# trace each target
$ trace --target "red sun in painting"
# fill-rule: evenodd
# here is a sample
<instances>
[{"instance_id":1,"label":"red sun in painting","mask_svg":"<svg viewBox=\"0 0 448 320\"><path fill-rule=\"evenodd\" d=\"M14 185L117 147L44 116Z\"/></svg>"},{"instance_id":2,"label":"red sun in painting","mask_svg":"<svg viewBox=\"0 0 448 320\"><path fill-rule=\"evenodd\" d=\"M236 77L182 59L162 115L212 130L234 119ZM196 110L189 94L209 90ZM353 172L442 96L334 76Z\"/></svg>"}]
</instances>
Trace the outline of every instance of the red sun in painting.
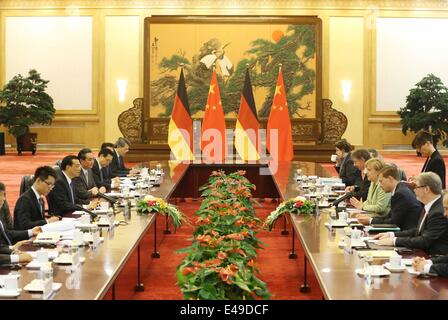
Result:
<instances>
[{"instance_id":1,"label":"red sun in painting","mask_svg":"<svg viewBox=\"0 0 448 320\"><path fill-rule=\"evenodd\" d=\"M272 34L272 39L277 43L279 42L284 35L283 31L279 30L274 30Z\"/></svg>"}]
</instances>

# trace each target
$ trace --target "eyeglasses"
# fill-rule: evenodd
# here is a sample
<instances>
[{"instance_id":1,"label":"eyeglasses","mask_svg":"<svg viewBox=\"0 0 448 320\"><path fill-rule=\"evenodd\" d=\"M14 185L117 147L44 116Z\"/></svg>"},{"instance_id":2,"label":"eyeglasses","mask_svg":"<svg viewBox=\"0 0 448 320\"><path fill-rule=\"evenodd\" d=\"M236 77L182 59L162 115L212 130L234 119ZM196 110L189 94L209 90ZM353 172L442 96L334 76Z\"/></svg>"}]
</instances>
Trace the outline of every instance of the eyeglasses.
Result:
<instances>
[{"instance_id":1,"label":"eyeglasses","mask_svg":"<svg viewBox=\"0 0 448 320\"><path fill-rule=\"evenodd\" d=\"M426 187L428 185L423 185L421 186L415 186L415 189Z\"/></svg>"},{"instance_id":2,"label":"eyeglasses","mask_svg":"<svg viewBox=\"0 0 448 320\"><path fill-rule=\"evenodd\" d=\"M55 183L51 183L44 180L41 180L44 182L48 185L49 189L53 189L55 185L53 184Z\"/></svg>"}]
</instances>

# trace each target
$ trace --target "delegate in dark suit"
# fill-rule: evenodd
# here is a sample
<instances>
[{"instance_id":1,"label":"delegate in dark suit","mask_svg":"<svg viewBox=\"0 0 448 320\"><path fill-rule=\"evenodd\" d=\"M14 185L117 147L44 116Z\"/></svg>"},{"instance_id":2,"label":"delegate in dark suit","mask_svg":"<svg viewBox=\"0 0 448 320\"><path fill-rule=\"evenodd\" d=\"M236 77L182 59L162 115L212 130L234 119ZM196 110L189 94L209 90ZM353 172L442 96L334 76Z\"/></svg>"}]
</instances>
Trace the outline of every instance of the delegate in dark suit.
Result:
<instances>
[{"instance_id":1,"label":"delegate in dark suit","mask_svg":"<svg viewBox=\"0 0 448 320\"><path fill-rule=\"evenodd\" d=\"M354 195L355 198L359 199L363 198L362 199L364 202L367 198L370 186L370 182L367 177L367 174L364 175L364 180L362 177L360 173L358 173L360 174L356 177L354 185L360 186L359 187L359 191L355 192Z\"/></svg>"},{"instance_id":2,"label":"delegate in dark suit","mask_svg":"<svg viewBox=\"0 0 448 320\"><path fill-rule=\"evenodd\" d=\"M371 222L373 224L395 224L402 230L407 230L417 228L421 212L423 208L423 204L417 200L413 191L404 183L398 183L394 194L391 198L391 210L389 216L385 217L374 217Z\"/></svg>"},{"instance_id":3,"label":"delegate in dark suit","mask_svg":"<svg viewBox=\"0 0 448 320\"><path fill-rule=\"evenodd\" d=\"M14 230L26 230L31 229L37 226L41 226L47 223L44 216L43 209L40 204L32 188L30 188L20 196L16 204L14 211Z\"/></svg>"},{"instance_id":4,"label":"delegate in dark suit","mask_svg":"<svg viewBox=\"0 0 448 320\"><path fill-rule=\"evenodd\" d=\"M73 187L73 193L67 179L63 173L60 178L56 180L54 189L49 193L49 209L50 213L57 215L65 215L76 211L76 207L75 204L82 204L76 198L73 181L72 179Z\"/></svg>"},{"instance_id":5,"label":"delegate in dark suit","mask_svg":"<svg viewBox=\"0 0 448 320\"><path fill-rule=\"evenodd\" d=\"M111 179L109 173L109 167L101 167L101 169L97 159L95 159L94 162L92 169L92 172L95 183L98 188L105 187L107 191L110 191L111 187Z\"/></svg>"},{"instance_id":6,"label":"delegate in dark suit","mask_svg":"<svg viewBox=\"0 0 448 320\"><path fill-rule=\"evenodd\" d=\"M339 178L341 178L343 183L347 186L351 186L355 184L356 179L361 175L359 169L355 167L353 161L351 157L351 153L349 152L342 161L340 166L336 166L336 170L337 170L339 174Z\"/></svg>"},{"instance_id":7,"label":"delegate in dark suit","mask_svg":"<svg viewBox=\"0 0 448 320\"><path fill-rule=\"evenodd\" d=\"M111 174L111 178L118 177L124 177L128 175L130 171L130 169L126 168L124 164L124 159L120 156L118 155L116 151L114 151L113 156L113 158L111 164L109 165Z\"/></svg>"},{"instance_id":8,"label":"delegate in dark suit","mask_svg":"<svg viewBox=\"0 0 448 320\"><path fill-rule=\"evenodd\" d=\"M448 253L448 220L444 215L443 201L441 196L431 207L419 233L418 226L414 228L405 231L395 232L396 239L395 246L401 247L405 247L413 249L421 249L430 255L439 254L443 255ZM420 225L420 220L417 224Z\"/></svg>"},{"instance_id":9,"label":"delegate in dark suit","mask_svg":"<svg viewBox=\"0 0 448 320\"><path fill-rule=\"evenodd\" d=\"M88 180L87 182L85 174L83 170L81 170L80 176L73 179L73 181L75 188L75 195L77 199L77 202L79 202L83 204L89 204L93 196L91 192L89 190L95 187L97 187L96 186L92 170L87 168Z\"/></svg>"},{"instance_id":10,"label":"delegate in dark suit","mask_svg":"<svg viewBox=\"0 0 448 320\"><path fill-rule=\"evenodd\" d=\"M433 172L437 174L441 179L442 183L442 189L445 189L446 185L445 184L446 170L444 161L442 157L438 151L437 150L432 153L430 157L427 158L421 172Z\"/></svg>"}]
</instances>

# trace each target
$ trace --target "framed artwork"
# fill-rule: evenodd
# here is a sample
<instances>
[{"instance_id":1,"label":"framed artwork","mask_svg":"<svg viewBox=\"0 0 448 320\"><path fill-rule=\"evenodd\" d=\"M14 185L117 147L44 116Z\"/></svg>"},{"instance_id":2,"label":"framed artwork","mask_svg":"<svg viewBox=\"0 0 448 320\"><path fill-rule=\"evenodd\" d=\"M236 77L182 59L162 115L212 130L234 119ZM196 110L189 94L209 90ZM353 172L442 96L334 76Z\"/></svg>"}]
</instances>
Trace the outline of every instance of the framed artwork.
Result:
<instances>
[{"instance_id":1,"label":"framed artwork","mask_svg":"<svg viewBox=\"0 0 448 320\"><path fill-rule=\"evenodd\" d=\"M169 119L175 98L180 69L184 69L185 79L191 114L194 120L199 120L203 117L213 66L216 69L227 126L232 129L238 113L245 72L249 68L258 116L261 126L265 126L270 111L280 65L283 73L289 110L292 123L294 141L320 141L322 127L321 84L321 33L322 25L319 17L301 16L154 16L145 19L143 135L143 141L151 143L166 143Z\"/></svg>"}]
</instances>

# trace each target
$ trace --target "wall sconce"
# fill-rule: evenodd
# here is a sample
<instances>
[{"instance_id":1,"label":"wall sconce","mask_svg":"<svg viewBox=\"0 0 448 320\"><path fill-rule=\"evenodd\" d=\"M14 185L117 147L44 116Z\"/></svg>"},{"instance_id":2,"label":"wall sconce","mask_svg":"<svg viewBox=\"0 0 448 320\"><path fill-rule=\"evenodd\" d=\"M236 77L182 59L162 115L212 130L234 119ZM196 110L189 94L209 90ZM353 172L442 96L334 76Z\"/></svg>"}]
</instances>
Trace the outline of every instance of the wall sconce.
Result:
<instances>
[{"instance_id":1,"label":"wall sconce","mask_svg":"<svg viewBox=\"0 0 448 320\"><path fill-rule=\"evenodd\" d=\"M350 96L352 84L352 81L348 80L343 80L342 83L342 88L343 98L344 102L348 102L350 100Z\"/></svg>"},{"instance_id":2,"label":"wall sconce","mask_svg":"<svg viewBox=\"0 0 448 320\"><path fill-rule=\"evenodd\" d=\"M127 84L127 80L117 80L117 84L118 92L119 102L124 102L126 94Z\"/></svg>"}]
</instances>

